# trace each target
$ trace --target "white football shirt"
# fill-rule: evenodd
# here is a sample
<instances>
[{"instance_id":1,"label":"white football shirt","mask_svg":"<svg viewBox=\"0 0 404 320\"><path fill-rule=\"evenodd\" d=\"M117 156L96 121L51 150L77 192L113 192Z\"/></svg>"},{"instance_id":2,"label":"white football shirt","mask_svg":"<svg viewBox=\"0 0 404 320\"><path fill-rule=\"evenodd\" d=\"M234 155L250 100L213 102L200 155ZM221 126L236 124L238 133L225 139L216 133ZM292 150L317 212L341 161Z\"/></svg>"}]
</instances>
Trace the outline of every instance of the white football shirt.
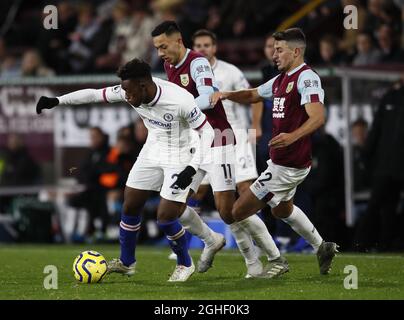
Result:
<instances>
[{"instance_id":1,"label":"white football shirt","mask_svg":"<svg viewBox=\"0 0 404 320\"><path fill-rule=\"evenodd\" d=\"M144 146L139 156L168 166L179 165L191 165L196 169L199 167L201 147L198 134L194 129L198 129L202 127L207 120L205 115L197 106L193 96L189 92L175 84L158 78L152 78L157 87L156 95L150 103L141 105L136 107L131 105L139 114L148 130L148 136ZM60 104L69 105L104 101L109 103L127 101L125 91L119 85L97 90L91 89L82 90L58 97Z\"/></svg>"},{"instance_id":2,"label":"white football shirt","mask_svg":"<svg viewBox=\"0 0 404 320\"><path fill-rule=\"evenodd\" d=\"M216 82L220 91L235 91L250 88L250 85L241 70L234 65L218 59L216 59L215 63L212 67L216 80ZM227 99L222 101L226 114L228 120L233 129L233 130L242 129L248 129L250 123L249 116L249 110L248 106L231 101Z\"/></svg>"}]
</instances>

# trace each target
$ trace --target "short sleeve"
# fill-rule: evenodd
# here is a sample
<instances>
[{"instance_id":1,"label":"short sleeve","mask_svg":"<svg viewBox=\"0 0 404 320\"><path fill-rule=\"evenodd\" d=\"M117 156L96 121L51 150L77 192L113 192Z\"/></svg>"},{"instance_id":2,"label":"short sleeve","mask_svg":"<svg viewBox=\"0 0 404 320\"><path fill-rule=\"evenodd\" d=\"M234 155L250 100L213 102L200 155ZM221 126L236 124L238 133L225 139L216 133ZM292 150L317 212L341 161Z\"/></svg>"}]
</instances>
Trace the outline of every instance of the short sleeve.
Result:
<instances>
[{"instance_id":1,"label":"short sleeve","mask_svg":"<svg viewBox=\"0 0 404 320\"><path fill-rule=\"evenodd\" d=\"M273 95L273 86L274 82L278 76L276 76L265 83L261 85L257 88L258 95L266 99L271 99Z\"/></svg>"},{"instance_id":2,"label":"short sleeve","mask_svg":"<svg viewBox=\"0 0 404 320\"><path fill-rule=\"evenodd\" d=\"M194 129L198 129L204 125L207 120L205 115L196 105L195 101L191 98L188 104L183 104L180 110L180 117L182 117L189 124L190 128Z\"/></svg>"},{"instance_id":3,"label":"short sleeve","mask_svg":"<svg viewBox=\"0 0 404 320\"><path fill-rule=\"evenodd\" d=\"M301 100L300 105L304 105L308 103L313 103L317 102L324 103L324 91L322 88L320 77L312 70L305 70L299 75L298 84L297 82L298 91L301 96Z\"/></svg>"},{"instance_id":4,"label":"short sleeve","mask_svg":"<svg viewBox=\"0 0 404 320\"><path fill-rule=\"evenodd\" d=\"M102 92L104 101L108 103L118 102L122 101L126 101L125 95L125 91L122 89L121 85L115 85L117 86L113 86L104 88Z\"/></svg>"},{"instance_id":5,"label":"short sleeve","mask_svg":"<svg viewBox=\"0 0 404 320\"><path fill-rule=\"evenodd\" d=\"M198 57L193 60L192 61L190 65L190 70L191 76L194 81L199 93L199 88L206 86L211 87L217 87L215 81L214 75L211 67L209 62L206 58L202 57Z\"/></svg>"}]
</instances>

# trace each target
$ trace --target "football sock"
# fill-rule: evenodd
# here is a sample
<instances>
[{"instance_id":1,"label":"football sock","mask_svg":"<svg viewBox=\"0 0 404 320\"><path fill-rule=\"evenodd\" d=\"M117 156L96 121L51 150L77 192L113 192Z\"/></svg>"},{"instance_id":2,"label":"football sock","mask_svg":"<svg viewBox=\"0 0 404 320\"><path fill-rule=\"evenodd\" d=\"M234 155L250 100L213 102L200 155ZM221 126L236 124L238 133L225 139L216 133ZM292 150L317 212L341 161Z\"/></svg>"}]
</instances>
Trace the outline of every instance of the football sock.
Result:
<instances>
[{"instance_id":1,"label":"football sock","mask_svg":"<svg viewBox=\"0 0 404 320\"><path fill-rule=\"evenodd\" d=\"M141 222L141 216L139 215L133 216L129 216L122 213L121 216L120 229L120 233L119 237L120 241L121 253L120 259L125 266L129 266L136 261L135 256L136 240L137 234L140 228Z\"/></svg>"},{"instance_id":2,"label":"football sock","mask_svg":"<svg viewBox=\"0 0 404 320\"><path fill-rule=\"evenodd\" d=\"M316 252L321 244L323 240L319 233L311 222L301 209L294 205L291 215L287 218L281 219L290 225L294 231L304 238L308 242L310 243Z\"/></svg>"},{"instance_id":3,"label":"football sock","mask_svg":"<svg viewBox=\"0 0 404 320\"><path fill-rule=\"evenodd\" d=\"M235 222L231 224L230 223L230 228L233 235L235 239L240 252L244 258L247 265L248 264L252 264L256 262L258 258L258 255L255 249L254 245L250 236L243 228L240 224L239 222Z\"/></svg>"},{"instance_id":4,"label":"football sock","mask_svg":"<svg viewBox=\"0 0 404 320\"><path fill-rule=\"evenodd\" d=\"M213 245L215 243L215 239L213 236L213 232L195 211L192 207L187 206L183 213L179 218L180 223L184 226L184 228L192 234L200 238L205 244L207 246Z\"/></svg>"},{"instance_id":5,"label":"football sock","mask_svg":"<svg viewBox=\"0 0 404 320\"><path fill-rule=\"evenodd\" d=\"M187 239L185 234L185 230L181 224L179 223L178 218L174 220L169 222L158 222L159 227L162 229L166 236L173 251L177 256L177 265L183 265L187 267L191 267L192 261L188 251L188 246Z\"/></svg>"},{"instance_id":6,"label":"football sock","mask_svg":"<svg viewBox=\"0 0 404 320\"><path fill-rule=\"evenodd\" d=\"M276 245L265 224L257 215L253 215L239 222L242 227L250 234L252 238L256 243L265 253L270 261L276 259L280 257L280 252Z\"/></svg>"},{"instance_id":7,"label":"football sock","mask_svg":"<svg viewBox=\"0 0 404 320\"><path fill-rule=\"evenodd\" d=\"M190 232L186 231L185 234L187 240L188 248L189 250L191 242L193 236Z\"/></svg>"}]
</instances>

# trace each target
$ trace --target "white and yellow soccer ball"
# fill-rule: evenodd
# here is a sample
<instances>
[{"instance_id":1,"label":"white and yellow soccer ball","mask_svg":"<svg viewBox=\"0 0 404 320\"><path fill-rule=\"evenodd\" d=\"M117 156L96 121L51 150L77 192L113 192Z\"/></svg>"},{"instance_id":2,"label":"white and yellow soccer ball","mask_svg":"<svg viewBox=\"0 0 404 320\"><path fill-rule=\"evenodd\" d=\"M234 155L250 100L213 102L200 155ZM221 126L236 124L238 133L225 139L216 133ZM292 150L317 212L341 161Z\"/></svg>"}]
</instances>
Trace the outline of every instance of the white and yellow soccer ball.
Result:
<instances>
[{"instance_id":1,"label":"white and yellow soccer ball","mask_svg":"<svg viewBox=\"0 0 404 320\"><path fill-rule=\"evenodd\" d=\"M81 283L96 283L101 281L107 272L107 263L104 257L99 253L95 251L84 251L78 255L74 261L73 265L73 269L74 275L77 281Z\"/></svg>"}]
</instances>

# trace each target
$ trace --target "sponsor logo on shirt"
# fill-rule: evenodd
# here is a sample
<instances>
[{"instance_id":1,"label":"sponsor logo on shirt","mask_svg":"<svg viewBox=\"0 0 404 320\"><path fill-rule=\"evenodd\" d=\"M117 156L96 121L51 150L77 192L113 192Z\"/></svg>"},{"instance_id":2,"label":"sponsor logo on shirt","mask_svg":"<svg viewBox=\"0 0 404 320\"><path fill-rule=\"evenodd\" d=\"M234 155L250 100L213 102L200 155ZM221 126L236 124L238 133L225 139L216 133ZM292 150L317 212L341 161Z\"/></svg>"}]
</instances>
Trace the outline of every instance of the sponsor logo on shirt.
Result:
<instances>
[{"instance_id":1,"label":"sponsor logo on shirt","mask_svg":"<svg viewBox=\"0 0 404 320\"><path fill-rule=\"evenodd\" d=\"M277 97L275 99L274 97L273 108L273 113L272 111L273 118L285 118L285 113L284 111L285 107L284 105L286 97Z\"/></svg>"},{"instance_id":2,"label":"sponsor logo on shirt","mask_svg":"<svg viewBox=\"0 0 404 320\"><path fill-rule=\"evenodd\" d=\"M180 74L180 80L182 85L184 86L188 86L189 82L189 78L188 74Z\"/></svg>"},{"instance_id":3,"label":"sponsor logo on shirt","mask_svg":"<svg viewBox=\"0 0 404 320\"><path fill-rule=\"evenodd\" d=\"M157 126L168 129L171 129L172 125L171 123L165 123L157 120L149 119L148 118L149 123L150 123Z\"/></svg>"},{"instance_id":4,"label":"sponsor logo on shirt","mask_svg":"<svg viewBox=\"0 0 404 320\"><path fill-rule=\"evenodd\" d=\"M197 107L196 107L190 112L189 116L190 120L191 118L190 123L192 123L196 121L201 117L201 113Z\"/></svg>"}]
</instances>

